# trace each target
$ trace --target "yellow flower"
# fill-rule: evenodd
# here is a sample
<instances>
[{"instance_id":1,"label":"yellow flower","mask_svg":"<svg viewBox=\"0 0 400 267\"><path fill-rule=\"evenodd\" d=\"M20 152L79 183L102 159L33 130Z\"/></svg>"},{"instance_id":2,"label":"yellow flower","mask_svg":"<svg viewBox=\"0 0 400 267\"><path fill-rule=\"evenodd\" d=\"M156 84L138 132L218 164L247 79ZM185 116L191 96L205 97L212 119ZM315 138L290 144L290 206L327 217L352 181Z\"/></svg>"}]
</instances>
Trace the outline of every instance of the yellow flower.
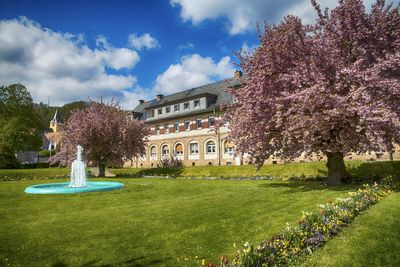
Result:
<instances>
[{"instance_id":1,"label":"yellow flower","mask_svg":"<svg viewBox=\"0 0 400 267\"><path fill-rule=\"evenodd\" d=\"M202 259L201 264L203 266L205 266L205 259Z\"/></svg>"}]
</instances>

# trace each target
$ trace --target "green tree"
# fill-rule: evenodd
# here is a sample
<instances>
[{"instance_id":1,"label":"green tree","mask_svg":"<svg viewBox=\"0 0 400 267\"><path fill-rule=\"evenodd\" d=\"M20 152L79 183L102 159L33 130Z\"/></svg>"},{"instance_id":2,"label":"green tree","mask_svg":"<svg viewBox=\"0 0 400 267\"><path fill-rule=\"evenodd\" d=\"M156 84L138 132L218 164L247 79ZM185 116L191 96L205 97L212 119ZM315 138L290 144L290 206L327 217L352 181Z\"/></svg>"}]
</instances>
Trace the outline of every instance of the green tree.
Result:
<instances>
[{"instance_id":1,"label":"green tree","mask_svg":"<svg viewBox=\"0 0 400 267\"><path fill-rule=\"evenodd\" d=\"M4 167L15 162L15 153L22 151L35 150L39 148L41 144L40 127L40 120L38 115L34 108L34 106L31 95L23 85L19 84L12 84L12 85L0 87L0 167Z\"/></svg>"}]
</instances>

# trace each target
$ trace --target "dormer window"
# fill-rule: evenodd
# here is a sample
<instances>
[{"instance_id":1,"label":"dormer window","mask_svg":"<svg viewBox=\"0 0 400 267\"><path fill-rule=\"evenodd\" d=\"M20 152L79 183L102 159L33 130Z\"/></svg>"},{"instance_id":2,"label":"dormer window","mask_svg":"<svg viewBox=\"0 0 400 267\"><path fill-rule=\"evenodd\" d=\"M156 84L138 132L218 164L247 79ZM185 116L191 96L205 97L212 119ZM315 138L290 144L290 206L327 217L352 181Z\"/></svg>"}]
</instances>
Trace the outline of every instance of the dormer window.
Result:
<instances>
[{"instance_id":1,"label":"dormer window","mask_svg":"<svg viewBox=\"0 0 400 267\"><path fill-rule=\"evenodd\" d=\"M154 117L154 110L150 110L149 112L149 116L150 118Z\"/></svg>"},{"instance_id":2,"label":"dormer window","mask_svg":"<svg viewBox=\"0 0 400 267\"><path fill-rule=\"evenodd\" d=\"M189 102L185 102L187 103L184 103L184 110L188 110L189 108Z\"/></svg>"},{"instance_id":3,"label":"dormer window","mask_svg":"<svg viewBox=\"0 0 400 267\"><path fill-rule=\"evenodd\" d=\"M169 107L166 107L166 112L167 114L171 112L171 107L167 106Z\"/></svg>"},{"instance_id":4,"label":"dormer window","mask_svg":"<svg viewBox=\"0 0 400 267\"><path fill-rule=\"evenodd\" d=\"M175 105L174 106L174 112L178 112L180 110L180 106L181 105L177 104Z\"/></svg>"},{"instance_id":5,"label":"dormer window","mask_svg":"<svg viewBox=\"0 0 400 267\"><path fill-rule=\"evenodd\" d=\"M200 108L200 100L194 100L194 108Z\"/></svg>"},{"instance_id":6,"label":"dormer window","mask_svg":"<svg viewBox=\"0 0 400 267\"><path fill-rule=\"evenodd\" d=\"M158 115L162 115L162 109L160 109L162 108L158 109Z\"/></svg>"}]
</instances>

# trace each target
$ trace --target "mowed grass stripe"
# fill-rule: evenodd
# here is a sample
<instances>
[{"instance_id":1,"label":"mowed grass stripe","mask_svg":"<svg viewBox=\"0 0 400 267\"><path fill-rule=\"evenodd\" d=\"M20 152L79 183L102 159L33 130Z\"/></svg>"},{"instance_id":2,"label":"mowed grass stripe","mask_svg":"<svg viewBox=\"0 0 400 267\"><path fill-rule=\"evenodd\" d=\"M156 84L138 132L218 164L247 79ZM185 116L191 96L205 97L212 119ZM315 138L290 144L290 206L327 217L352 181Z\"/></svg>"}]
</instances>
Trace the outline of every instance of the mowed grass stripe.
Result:
<instances>
[{"instance_id":1,"label":"mowed grass stripe","mask_svg":"<svg viewBox=\"0 0 400 267\"><path fill-rule=\"evenodd\" d=\"M347 186L339 188L325 187L318 183L311 182L295 183L271 181L227 181L156 179L121 179L114 179L126 183L126 188L119 191L76 195L52 195L34 196L23 193L25 187L32 184L50 181L12 181L0 183L0 196L7 196L0 199L0 215L2 223L0 230L0 265L45 266L58 265L133 265L176 266L176 258L181 257L193 258L197 256L215 262L220 255L234 256L233 242L239 244L246 241L257 243L281 231L287 222L296 223L303 210L313 210L321 203L325 203L328 199L344 195L355 187ZM193 266L193 262L187 262L187 266Z\"/></svg>"}]
</instances>

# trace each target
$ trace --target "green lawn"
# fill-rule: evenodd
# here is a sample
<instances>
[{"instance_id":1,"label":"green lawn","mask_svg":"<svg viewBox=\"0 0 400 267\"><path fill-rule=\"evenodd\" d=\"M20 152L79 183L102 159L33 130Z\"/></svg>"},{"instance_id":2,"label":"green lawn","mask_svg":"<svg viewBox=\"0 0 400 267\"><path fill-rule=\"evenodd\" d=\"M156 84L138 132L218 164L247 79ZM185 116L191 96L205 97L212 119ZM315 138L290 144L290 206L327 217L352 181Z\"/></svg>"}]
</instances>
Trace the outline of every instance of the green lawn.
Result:
<instances>
[{"instance_id":1,"label":"green lawn","mask_svg":"<svg viewBox=\"0 0 400 267\"><path fill-rule=\"evenodd\" d=\"M225 178L240 177L271 176L278 179L287 179L292 177L303 178L307 178L326 177L327 173L325 162L313 162L309 163L294 163L271 165L265 165L257 173L254 166L202 166L174 168L150 168L146 169L140 168L132 168L110 169L108 170L120 177L164 176L201 178L202 177L217 177ZM380 176L382 177L391 174L400 176L400 161L365 162L361 161L348 161L346 164L349 171L353 176L362 178L367 177ZM9 180L21 180L55 178L67 178L69 174L69 169L57 168L49 168L47 169L34 169L33 171L28 169L12 170L4 170L0 169L0 181Z\"/></svg>"},{"instance_id":2,"label":"green lawn","mask_svg":"<svg viewBox=\"0 0 400 267\"><path fill-rule=\"evenodd\" d=\"M70 168L41 168L39 169L0 169L0 181L26 180L45 179L53 179L68 178L70 174Z\"/></svg>"},{"instance_id":3,"label":"green lawn","mask_svg":"<svg viewBox=\"0 0 400 267\"><path fill-rule=\"evenodd\" d=\"M164 176L166 175L180 177L220 177L224 178L239 177L270 176L275 178L284 179L295 177L299 178L322 177L326 177L327 173L326 162L320 162L298 163L293 163L270 165L265 165L257 172L254 166L249 165L239 166L202 166L192 167L170 168L136 169L129 168L117 169L110 169L111 172L123 177L136 177L145 175ZM351 175L360 178L378 176L385 176L391 174L395 174L400 176L400 161L386 161L376 162L354 161L346 161L347 168Z\"/></svg>"},{"instance_id":4,"label":"green lawn","mask_svg":"<svg viewBox=\"0 0 400 267\"><path fill-rule=\"evenodd\" d=\"M325 203L328 199L343 195L355 187L347 186L336 188L327 187L314 182L261 181L191 180L146 178L131 179L112 179L126 184L126 188L118 191L69 195L29 195L22 192L26 186L50 181L12 181L0 182L0 266L126 266L194 266L194 256L215 261L221 255L227 255L231 258L236 253L232 243L242 244L246 241L257 243L281 231L287 222L296 223L302 212L316 209L316 204ZM177 263L177 258L188 258L190 261Z\"/></svg>"},{"instance_id":5,"label":"green lawn","mask_svg":"<svg viewBox=\"0 0 400 267\"><path fill-rule=\"evenodd\" d=\"M239 177L272 176L279 179L294 178L325 177L326 169L323 162L266 165L257 173L252 166L216 166L161 169L110 169L120 177L111 180L120 181L126 184L126 189L111 192L70 195L28 195L22 191L30 184L65 181L56 178L68 177L69 169L57 168L26 170L0 170L0 266L160 266L194 266L196 256L215 262L222 254L231 258L235 255L234 242L240 246L246 241L256 244L283 230L287 222L295 224L303 211L311 211L329 199L345 195L348 191L356 189L354 184L337 188L327 187L317 182L299 182L255 180L212 180L132 178L145 175L153 176L164 175L184 177ZM307 258L303 266L397 266L400 261L399 251L400 227L400 193L395 193L357 217L354 223L312 256ZM400 175L400 162L369 162L351 161L346 163L351 174L358 177L384 176L388 174Z\"/></svg>"},{"instance_id":6,"label":"green lawn","mask_svg":"<svg viewBox=\"0 0 400 267\"><path fill-rule=\"evenodd\" d=\"M400 266L400 192L396 192L369 209L367 212L356 218L349 228L345 229L341 234L330 241L320 250L306 260L302 267L315 266L336 266L340 267L351 266Z\"/></svg>"}]
</instances>

